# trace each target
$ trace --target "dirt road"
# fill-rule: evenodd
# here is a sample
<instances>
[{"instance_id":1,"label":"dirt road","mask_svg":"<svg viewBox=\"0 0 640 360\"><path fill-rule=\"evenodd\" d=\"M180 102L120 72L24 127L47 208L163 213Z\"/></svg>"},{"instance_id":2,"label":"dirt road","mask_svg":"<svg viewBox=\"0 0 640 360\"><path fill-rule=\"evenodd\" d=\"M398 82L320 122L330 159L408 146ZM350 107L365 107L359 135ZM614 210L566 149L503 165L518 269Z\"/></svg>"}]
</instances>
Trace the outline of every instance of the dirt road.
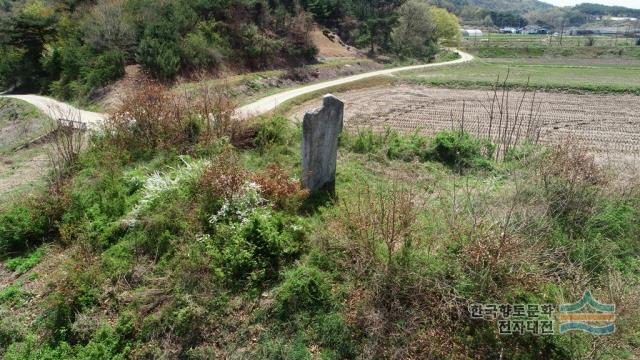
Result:
<instances>
[{"instance_id":1,"label":"dirt road","mask_svg":"<svg viewBox=\"0 0 640 360\"><path fill-rule=\"evenodd\" d=\"M473 56L467 53L458 50L454 50L460 54L460 59L447 62L410 66L382 70L365 73L303 87L269 96L255 102L242 107L237 110L238 117L245 118L266 113L275 109L284 102L288 101L300 96L321 90L379 76L388 75L404 71L414 70L458 64L473 60Z\"/></svg>"},{"instance_id":2,"label":"dirt road","mask_svg":"<svg viewBox=\"0 0 640 360\"><path fill-rule=\"evenodd\" d=\"M370 72L338 79L311 85L283 92L275 95L269 96L255 102L242 107L237 110L237 116L242 119L257 115L263 114L273 110L282 103L300 96L324 89L382 75L389 75L397 72L450 65L471 61L473 56L461 51L456 50L461 56L459 59L447 62L401 67ZM61 118L78 121L85 123L91 128L95 128L106 119L106 114L104 114L80 110L70 105L47 97L35 95L7 95L6 97L16 98L30 103L54 119Z\"/></svg>"},{"instance_id":3,"label":"dirt road","mask_svg":"<svg viewBox=\"0 0 640 360\"><path fill-rule=\"evenodd\" d=\"M73 106L48 97L36 95L5 95L4 97L17 99L28 102L53 119L62 119L75 121L85 123L90 128L97 128L106 118L105 114L98 113L81 110Z\"/></svg>"}]
</instances>

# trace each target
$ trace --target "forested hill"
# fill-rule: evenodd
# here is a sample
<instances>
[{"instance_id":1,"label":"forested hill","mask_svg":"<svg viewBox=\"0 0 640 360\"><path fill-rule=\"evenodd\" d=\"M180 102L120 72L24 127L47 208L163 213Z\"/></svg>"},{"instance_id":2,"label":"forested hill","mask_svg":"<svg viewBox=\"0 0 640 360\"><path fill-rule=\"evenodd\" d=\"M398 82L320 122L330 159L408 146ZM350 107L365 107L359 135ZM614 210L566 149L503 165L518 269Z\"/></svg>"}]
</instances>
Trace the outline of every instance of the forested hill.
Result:
<instances>
[{"instance_id":1,"label":"forested hill","mask_svg":"<svg viewBox=\"0 0 640 360\"><path fill-rule=\"evenodd\" d=\"M640 18L640 9L633 9L625 7L619 6L608 6L599 4L587 3L576 5L575 9L589 15L602 16L632 17Z\"/></svg>"},{"instance_id":2,"label":"forested hill","mask_svg":"<svg viewBox=\"0 0 640 360\"><path fill-rule=\"evenodd\" d=\"M432 11L429 4L421 0L125 0L0 0L0 8L4 13L0 22L0 90L13 88L22 91L47 93L63 99L92 98L97 89L122 76L126 64L137 63L149 75L162 81L169 81L178 76L207 72L214 75L223 70L237 72L298 66L315 61L317 50L311 40L310 32L317 22L325 26L339 25L344 40L373 51L427 60L436 53L438 41L445 37L456 39L459 35L457 19L444 11ZM398 32L394 44L391 32L398 26L406 26L399 11L403 5L420 12L418 28L422 33ZM414 36L414 42L407 42L407 36Z\"/></svg>"},{"instance_id":3,"label":"forested hill","mask_svg":"<svg viewBox=\"0 0 640 360\"><path fill-rule=\"evenodd\" d=\"M305 63L314 59L315 49L306 35L312 25L311 19L301 8L292 6L288 0L256 1L230 0L211 1L199 0L102 0L98 1L78 0L37 0L9 2L4 1L3 9L11 11L0 19L0 47L3 57L0 61L0 86L20 88L31 91L50 92L60 97L68 98L86 94L106 83L121 76L126 63L140 63L145 70L158 79L169 79L182 72L200 69L214 71L224 64L249 69L256 69L295 63Z\"/></svg>"},{"instance_id":4,"label":"forested hill","mask_svg":"<svg viewBox=\"0 0 640 360\"><path fill-rule=\"evenodd\" d=\"M517 13L523 15L528 12L539 10L547 10L553 8L554 6L544 2L536 0L433 0L433 2L439 4L441 6L449 8L448 3L461 11L465 7L477 7L486 9L490 11L511 12Z\"/></svg>"},{"instance_id":5,"label":"forested hill","mask_svg":"<svg viewBox=\"0 0 640 360\"><path fill-rule=\"evenodd\" d=\"M445 8L454 13L466 24L471 26L492 27L514 26L519 27L528 24L534 24L558 30L561 25L570 26L580 26L598 20L603 16L630 17L640 17L640 10L616 6L609 6L597 4L585 3L571 7L558 7L536 0L428 0L434 5Z\"/></svg>"}]
</instances>

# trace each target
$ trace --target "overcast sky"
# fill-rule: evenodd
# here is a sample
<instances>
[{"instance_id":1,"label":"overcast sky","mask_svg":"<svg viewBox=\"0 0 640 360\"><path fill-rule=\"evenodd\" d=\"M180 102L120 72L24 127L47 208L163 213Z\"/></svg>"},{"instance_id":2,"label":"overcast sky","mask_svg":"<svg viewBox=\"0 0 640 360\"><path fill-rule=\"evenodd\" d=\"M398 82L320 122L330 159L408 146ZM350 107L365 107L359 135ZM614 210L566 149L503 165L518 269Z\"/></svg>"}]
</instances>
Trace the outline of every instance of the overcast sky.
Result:
<instances>
[{"instance_id":1,"label":"overcast sky","mask_svg":"<svg viewBox=\"0 0 640 360\"><path fill-rule=\"evenodd\" d=\"M606 5L616 5L628 7L633 8L640 9L640 0L541 0L543 1L558 6L567 6L574 5L582 3L596 3Z\"/></svg>"}]
</instances>

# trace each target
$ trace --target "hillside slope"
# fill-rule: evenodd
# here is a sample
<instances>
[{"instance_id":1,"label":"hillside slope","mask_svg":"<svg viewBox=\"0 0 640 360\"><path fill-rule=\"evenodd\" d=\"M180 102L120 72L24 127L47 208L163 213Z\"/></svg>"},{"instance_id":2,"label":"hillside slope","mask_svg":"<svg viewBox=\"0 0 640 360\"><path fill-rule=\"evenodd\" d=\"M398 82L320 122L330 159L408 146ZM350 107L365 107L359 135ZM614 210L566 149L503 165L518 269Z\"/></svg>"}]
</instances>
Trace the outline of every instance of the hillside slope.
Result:
<instances>
[{"instance_id":1,"label":"hillside slope","mask_svg":"<svg viewBox=\"0 0 640 360\"><path fill-rule=\"evenodd\" d=\"M553 8L555 6L536 0L465 0L470 5L472 5L485 8L489 10L507 12L515 12L523 14L535 10L545 10Z\"/></svg>"}]
</instances>

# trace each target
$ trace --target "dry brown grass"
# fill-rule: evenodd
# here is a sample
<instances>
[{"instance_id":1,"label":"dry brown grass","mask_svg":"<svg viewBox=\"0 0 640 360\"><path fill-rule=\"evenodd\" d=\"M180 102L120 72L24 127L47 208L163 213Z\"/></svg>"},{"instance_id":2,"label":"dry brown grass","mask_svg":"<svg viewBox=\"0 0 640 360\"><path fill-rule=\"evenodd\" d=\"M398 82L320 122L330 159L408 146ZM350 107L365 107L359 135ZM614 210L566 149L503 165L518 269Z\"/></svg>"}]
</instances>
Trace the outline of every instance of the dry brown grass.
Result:
<instances>
[{"instance_id":1,"label":"dry brown grass","mask_svg":"<svg viewBox=\"0 0 640 360\"><path fill-rule=\"evenodd\" d=\"M450 353L451 349L462 348L454 336L456 319L460 317L465 306L444 279L427 274L423 263L415 257L422 253L426 240L420 236L420 222L417 215L423 210L412 192L393 185L390 189L378 190L366 187L341 203L337 215L329 223L329 230L335 245L345 253L344 266L352 271L356 288L351 290L347 303L347 319L352 326L359 331L363 341L363 358L407 359L411 358L422 359L439 358ZM428 341L436 333L438 342Z\"/></svg>"},{"instance_id":2,"label":"dry brown grass","mask_svg":"<svg viewBox=\"0 0 640 360\"><path fill-rule=\"evenodd\" d=\"M544 159L543 163L539 165L539 174L546 197L550 215L556 217L562 217L577 227L581 226L583 220L592 214L596 200L608 184L609 180L602 168L596 164L594 156L578 143L569 139L562 144L556 145L552 150L548 158Z\"/></svg>"},{"instance_id":3,"label":"dry brown grass","mask_svg":"<svg viewBox=\"0 0 640 360\"><path fill-rule=\"evenodd\" d=\"M345 245L348 252L352 254L354 261L359 261L363 263L353 263L360 273L364 273L378 266L382 267L385 271L389 271L393 265L393 257L406 246L417 240L414 236L417 224L417 209L414 204L412 194L407 190L396 188L386 191L377 191L365 186L352 201L343 201L340 205L342 237L349 240ZM384 254L382 263L379 258L378 244L384 244Z\"/></svg>"}]
</instances>

